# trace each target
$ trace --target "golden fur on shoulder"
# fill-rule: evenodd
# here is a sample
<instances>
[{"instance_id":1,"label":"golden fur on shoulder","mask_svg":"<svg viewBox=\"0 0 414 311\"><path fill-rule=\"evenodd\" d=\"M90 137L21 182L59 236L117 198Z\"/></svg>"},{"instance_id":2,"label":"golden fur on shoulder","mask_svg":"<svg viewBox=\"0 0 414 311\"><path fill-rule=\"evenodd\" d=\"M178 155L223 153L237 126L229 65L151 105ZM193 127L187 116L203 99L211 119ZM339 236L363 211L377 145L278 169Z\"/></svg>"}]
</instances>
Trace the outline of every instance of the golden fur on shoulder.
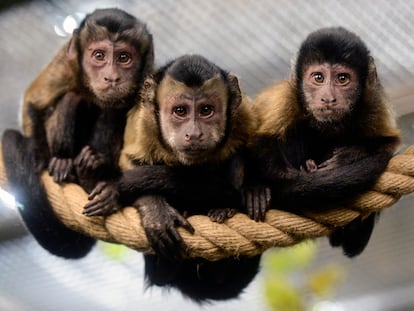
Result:
<instances>
[{"instance_id":1,"label":"golden fur on shoulder","mask_svg":"<svg viewBox=\"0 0 414 311\"><path fill-rule=\"evenodd\" d=\"M75 62L72 62L68 56L68 52L70 41L61 48L52 60L41 72L29 86L24 95L22 111L22 126L24 134L28 136L32 136L32 121L28 114L29 105L38 110L43 110L54 105L59 98L68 92L73 90L77 87L78 69Z\"/></svg>"},{"instance_id":2,"label":"golden fur on shoulder","mask_svg":"<svg viewBox=\"0 0 414 311\"><path fill-rule=\"evenodd\" d=\"M282 140L286 138L287 131L303 114L297 98L296 85L293 79L280 82L260 93L256 98L253 105L253 110L259 121L257 135L275 136ZM373 60L371 60L363 98L363 105L361 110L355 116L355 126L361 128L361 136L370 137L392 137L399 138L401 134L396 127L395 119L392 111L383 89L377 78L375 65Z\"/></svg>"}]
</instances>

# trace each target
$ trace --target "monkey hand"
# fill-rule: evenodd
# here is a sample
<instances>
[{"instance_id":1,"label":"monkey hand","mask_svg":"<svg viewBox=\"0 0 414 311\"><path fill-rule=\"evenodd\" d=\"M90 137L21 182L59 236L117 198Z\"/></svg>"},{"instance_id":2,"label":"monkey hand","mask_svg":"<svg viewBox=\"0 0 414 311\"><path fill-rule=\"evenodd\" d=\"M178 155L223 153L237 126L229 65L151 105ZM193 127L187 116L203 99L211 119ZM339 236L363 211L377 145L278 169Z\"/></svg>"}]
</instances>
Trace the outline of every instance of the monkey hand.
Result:
<instances>
[{"instance_id":1,"label":"monkey hand","mask_svg":"<svg viewBox=\"0 0 414 311\"><path fill-rule=\"evenodd\" d=\"M311 172L316 171L319 167L315 162L315 161L311 159L307 159L305 163L305 166L300 165L300 170L304 172Z\"/></svg>"},{"instance_id":2,"label":"monkey hand","mask_svg":"<svg viewBox=\"0 0 414 311\"><path fill-rule=\"evenodd\" d=\"M248 216L252 219L256 221L264 221L266 212L269 209L271 197L271 192L270 188L260 185L255 186L242 189L242 205L247 212Z\"/></svg>"},{"instance_id":3,"label":"monkey hand","mask_svg":"<svg viewBox=\"0 0 414 311\"><path fill-rule=\"evenodd\" d=\"M119 195L118 191L114 185L108 182L100 181L91 192L87 198L91 201L84 206L83 214L87 216L106 216L114 213L119 210L121 207L118 202Z\"/></svg>"},{"instance_id":4,"label":"monkey hand","mask_svg":"<svg viewBox=\"0 0 414 311\"><path fill-rule=\"evenodd\" d=\"M55 182L60 183L68 180L70 176L70 174L73 168L73 160L70 158L61 158L53 157L50 161L48 167L48 171L49 173L53 178Z\"/></svg>"},{"instance_id":5,"label":"monkey hand","mask_svg":"<svg viewBox=\"0 0 414 311\"><path fill-rule=\"evenodd\" d=\"M146 234L148 240L151 246L156 253L170 259L181 260L187 253L187 247L177 230L177 226L181 226L191 233L194 233L194 229L191 225L178 211L168 204L164 198L159 196L151 196L149 195L141 197L135 201L134 206L136 206L141 216L141 222Z\"/></svg>"},{"instance_id":6,"label":"monkey hand","mask_svg":"<svg viewBox=\"0 0 414 311\"><path fill-rule=\"evenodd\" d=\"M78 176L82 177L86 176L90 176L91 172L95 171L101 166L105 163L104 158L104 157L99 154L94 152L92 148L88 145L86 145L75 159L74 162Z\"/></svg>"},{"instance_id":7,"label":"monkey hand","mask_svg":"<svg viewBox=\"0 0 414 311\"><path fill-rule=\"evenodd\" d=\"M360 150L357 146L351 147L353 146L348 146L346 147L338 147L333 150L332 155L331 157L318 165L318 170L326 170L335 169L343 166L349 164L349 161L353 161L355 154L359 154Z\"/></svg>"},{"instance_id":8,"label":"monkey hand","mask_svg":"<svg viewBox=\"0 0 414 311\"><path fill-rule=\"evenodd\" d=\"M233 208L225 208L221 209L217 208L218 209L211 209L208 213L209 218L213 221L218 223L222 223L227 219L232 217L236 214L238 210Z\"/></svg>"}]
</instances>

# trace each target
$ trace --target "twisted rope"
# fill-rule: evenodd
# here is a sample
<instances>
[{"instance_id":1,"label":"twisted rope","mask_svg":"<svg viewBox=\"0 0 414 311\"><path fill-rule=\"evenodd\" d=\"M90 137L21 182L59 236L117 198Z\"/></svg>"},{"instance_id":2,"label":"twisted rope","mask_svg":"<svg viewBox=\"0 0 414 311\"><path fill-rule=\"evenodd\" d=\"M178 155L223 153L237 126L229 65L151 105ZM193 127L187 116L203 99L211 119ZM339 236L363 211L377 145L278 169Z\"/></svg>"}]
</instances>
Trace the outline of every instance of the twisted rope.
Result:
<instances>
[{"instance_id":1,"label":"twisted rope","mask_svg":"<svg viewBox=\"0 0 414 311\"><path fill-rule=\"evenodd\" d=\"M243 214L237 214L223 224L214 223L206 216L198 215L189 217L189 221L195 229L195 233L191 234L179 227L179 231L189 248L189 256L215 260L230 256L247 255L251 256L259 254L268 248L276 246L280 247L291 246L305 239L312 239L328 235L336 227L343 226L360 216L365 216L390 206L397 202L401 196L414 192L414 146L410 146L403 154L397 155L391 159L386 169L372 189L359 196L350 206L339 206L334 208L321 210L300 210L300 215L276 209L267 212L265 222L256 222ZM58 185L45 171L41 177L54 212L64 225L74 230L103 241L122 244L134 249L145 252L151 251L137 212L133 207L127 207L109 217L87 217L82 214L83 206L88 202L87 195L82 188L75 184ZM0 186L7 189L7 179L2 157L0 152Z\"/></svg>"}]
</instances>

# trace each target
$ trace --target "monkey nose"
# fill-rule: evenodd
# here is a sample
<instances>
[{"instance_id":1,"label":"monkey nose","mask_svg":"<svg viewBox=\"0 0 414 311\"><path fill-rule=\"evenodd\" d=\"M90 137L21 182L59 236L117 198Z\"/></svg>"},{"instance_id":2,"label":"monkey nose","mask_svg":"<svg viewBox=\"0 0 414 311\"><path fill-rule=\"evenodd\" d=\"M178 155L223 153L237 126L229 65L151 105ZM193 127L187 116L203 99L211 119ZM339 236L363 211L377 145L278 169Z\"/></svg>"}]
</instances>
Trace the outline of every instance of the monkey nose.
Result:
<instances>
[{"instance_id":1,"label":"monkey nose","mask_svg":"<svg viewBox=\"0 0 414 311\"><path fill-rule=\"evenodd\" d=\"M194 133L190 134L185 134L185 140L189 142L199 142L203 140L203 136L202 133Z\"/></svg>"},{"instance_id":2,"label":"monkey nose","mask_svg":"<svg viewBox=\"0 0 414 311\"><path fill-rule=\"evenodd\" d=\"M332 97L322 97L321 100L323 103L334 103L336 102L336 98Z\"/></svg>"},{"instance_id":3,"label":"monkey nose","mask_svg":"<svg viewBox=\"0 0 414 311\"><path fill-rule=\"evenodd\" d=\"M108 77L104 77L105 82L114 83L116 83L120 81L120 77L114 77L110 76Z\"/></svg>"}]
</instances>

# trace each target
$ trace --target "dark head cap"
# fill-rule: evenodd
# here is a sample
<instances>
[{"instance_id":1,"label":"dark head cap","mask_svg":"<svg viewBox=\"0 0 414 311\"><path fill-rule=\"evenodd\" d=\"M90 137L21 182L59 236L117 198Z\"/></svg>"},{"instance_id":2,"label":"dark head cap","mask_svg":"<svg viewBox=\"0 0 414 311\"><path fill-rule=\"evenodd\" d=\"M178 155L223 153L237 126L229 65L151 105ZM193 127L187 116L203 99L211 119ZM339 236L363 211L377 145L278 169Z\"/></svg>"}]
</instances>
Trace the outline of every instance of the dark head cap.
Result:
<instances>
[{"instance_id":1,"label":"dark head cap","mask_svg":"<svg viewBox=\"0 0 414 311\"><path fill-rule=\"evenodd\" d=\"M197 87L201 86L208 80L218 75L224 78L227 74L223 70L213 63L208 60L204 57L199 55L185 55L176 59L170 63L166 67L166 73L173 77L176 81L180 81L189 87Z\"/></svg>"},{"instance_id":2,"label":"dark head cap","mask_svg":"<svg viewBox=\"0 0 414 311\"><path fill-rule=\"evenodd\" d=\"M311 33L303 42L299 50L296 62L296 68L295 73L298 80L301 80L304 71L308 65L315 63L320 63L341 64L346 65L356 70L360 77L364 79L367 73L370 53L364 42L355 34L342 27L330 27L321 29Z\"/></svg>"}]
</instances>

